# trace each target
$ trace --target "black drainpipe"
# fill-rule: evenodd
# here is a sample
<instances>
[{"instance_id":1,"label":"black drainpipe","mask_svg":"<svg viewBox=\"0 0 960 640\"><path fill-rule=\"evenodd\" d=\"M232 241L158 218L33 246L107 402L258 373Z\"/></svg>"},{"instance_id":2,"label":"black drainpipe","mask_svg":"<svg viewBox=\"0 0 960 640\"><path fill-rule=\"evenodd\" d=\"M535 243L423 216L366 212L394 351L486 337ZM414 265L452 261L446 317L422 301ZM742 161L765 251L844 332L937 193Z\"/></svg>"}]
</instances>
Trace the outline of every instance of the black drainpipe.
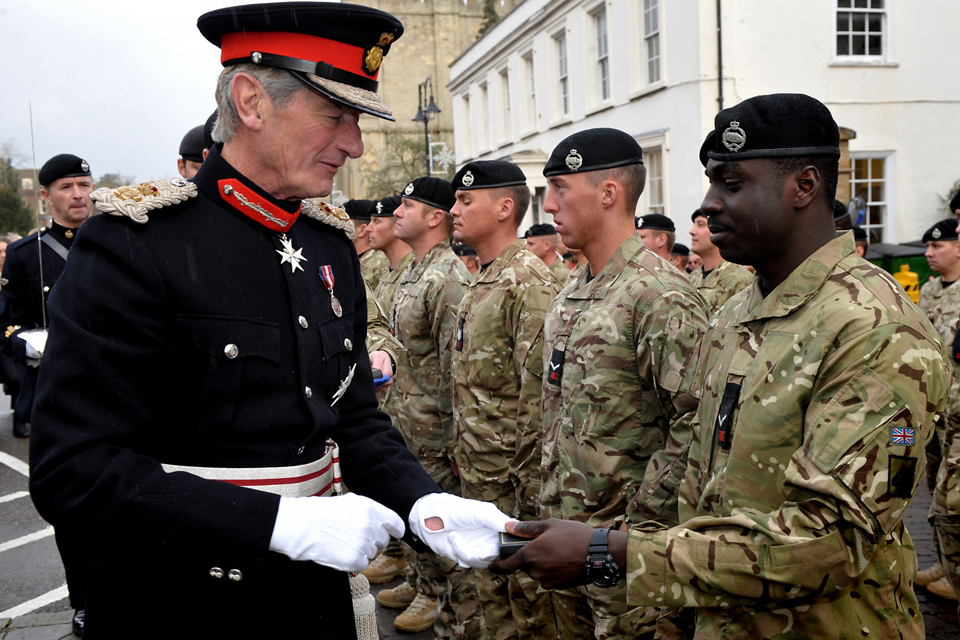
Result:
<instances>
[{"instance_id":1,"label":"black drainpipe","mask_svg":"<svg viewBox=\"0 0 960 640\"><path fill-rule=\"evenodd\" d=\"M717 0L716 4L717 8L717 40L718 62L718 87L719 91L717 100L719 105L719 110L723 110L724 97L723 94L723 74L722 51L722 31L721 0Z\"/></svg>"}]
</instances>

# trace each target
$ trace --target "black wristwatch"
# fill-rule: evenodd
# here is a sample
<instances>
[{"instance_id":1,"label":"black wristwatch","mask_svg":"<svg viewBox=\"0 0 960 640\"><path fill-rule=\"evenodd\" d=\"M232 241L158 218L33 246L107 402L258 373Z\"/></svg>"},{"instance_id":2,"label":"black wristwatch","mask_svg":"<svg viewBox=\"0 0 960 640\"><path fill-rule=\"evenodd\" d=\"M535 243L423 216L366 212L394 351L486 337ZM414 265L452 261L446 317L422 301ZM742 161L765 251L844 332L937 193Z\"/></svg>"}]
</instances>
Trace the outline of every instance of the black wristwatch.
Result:
<instances>
[{"instance_id":1,"label":"black wristwatch","mask_svg":"<svg viewBox=\"0 0 960 640\"><path fill-rule=\"evenodd\" d=\"M586 560L586 570L587 576L597 587L608 588L616 586L620 581L620 568L608 550L608 537L610 529L595 529L590 541L588 554Z\"/></svg>"}]
</instances>

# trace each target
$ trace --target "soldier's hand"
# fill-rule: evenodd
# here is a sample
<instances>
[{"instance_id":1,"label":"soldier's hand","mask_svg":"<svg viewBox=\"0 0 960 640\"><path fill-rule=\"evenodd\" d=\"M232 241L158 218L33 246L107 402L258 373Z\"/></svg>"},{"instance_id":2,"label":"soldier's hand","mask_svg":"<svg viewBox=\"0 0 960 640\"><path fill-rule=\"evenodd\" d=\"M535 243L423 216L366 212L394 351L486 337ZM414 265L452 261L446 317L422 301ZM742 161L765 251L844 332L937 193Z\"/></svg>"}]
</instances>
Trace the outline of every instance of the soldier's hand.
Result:
<instances>
[{"instance_id":1,"label":"soldier's hand","mask_svg":"<svg viewBox=\"0 0 960 640\"><path fill-rule=\"evenodd\" d=\"M375 351L369 354L372 369L379 369L384 376L388 376L389 380L377 387L377 391L384 389L392 384L394 375L391 356L384 351Z\"/></svg>"},{"instance_id":2,"label":"soldier's hand","mask_svg":"<svg viewBox=\"0 0 960 640\"><path fill-rule=\"evenodd\" d=\"M489 570L497 574L507 574L522 570L535 580L539 580L545 589L564 589L588 583L585 570L585 563L589 548L589 544L594 528L579 522L567 520L551 519L542 521L511 522L507 524L508 532L518 536L535 539L511 556L490 565Z\"/></svg>"}]
</instances>

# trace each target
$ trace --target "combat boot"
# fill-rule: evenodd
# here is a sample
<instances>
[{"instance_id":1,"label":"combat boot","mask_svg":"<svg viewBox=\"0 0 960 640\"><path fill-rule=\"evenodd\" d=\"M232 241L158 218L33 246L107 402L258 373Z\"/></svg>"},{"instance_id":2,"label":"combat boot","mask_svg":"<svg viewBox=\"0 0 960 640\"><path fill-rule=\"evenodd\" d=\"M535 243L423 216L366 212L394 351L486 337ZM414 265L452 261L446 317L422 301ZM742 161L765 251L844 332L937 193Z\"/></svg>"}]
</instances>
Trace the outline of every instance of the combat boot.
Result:
<instances>
[{"instance_id":1,"label":"combat boot","mask_svg":"<svg viewBox=\"0 0 960 640\"><path fill-rule=\"evenodd\" d=\"M926 589L931 593L945 599L956 601L957 597L954 591L953 585L946 576L927 585Z\"/></svg>"},{"instance_id":2,"label":"combat boot","mask_svg":"<svg viewBox=\"0 0 960 640\"><path fill-rule=\"evenodd\" d=\"M403 557L395 558L381 553L371 562L367 569L361 572L368 580L371 584L380 584L388 582L392 580L397 576L404 572L408 565L407 559Z\"/></svg>"},{"instance_id":3,"label":"combat boot","mask_svg":"<svg viewBox=\"0 0 960 640\"><path fill-rule=\"evenodd\" d=\"M424 631L432 627L437 614L437 599L418 593L416 597L409 607L395 619L394 625L400 632L419 632Z\"/></svg>"},{"instance_id":4,"label":"combat boot","mask_svg":"<svg viewBox=\"0 0 960 640\"><path fill-rule=\"evenodd\" d=\"M914 582L915 585L924 587L946 576L940 562L937 562L936 564L926 569L917 572Z\"/></svg>"},{"instance_id":5,"label":"combat boot","mask_svg":"<svg viewBox=\"0 0 960 640\"><path fill-rule=\"evenodd\" d=\"M418 595L417 589L406 581L396 587L380 591L376 597L377 601L383 606L389 608L404 608L410 605Z\"/></svg>"}]
</instances>

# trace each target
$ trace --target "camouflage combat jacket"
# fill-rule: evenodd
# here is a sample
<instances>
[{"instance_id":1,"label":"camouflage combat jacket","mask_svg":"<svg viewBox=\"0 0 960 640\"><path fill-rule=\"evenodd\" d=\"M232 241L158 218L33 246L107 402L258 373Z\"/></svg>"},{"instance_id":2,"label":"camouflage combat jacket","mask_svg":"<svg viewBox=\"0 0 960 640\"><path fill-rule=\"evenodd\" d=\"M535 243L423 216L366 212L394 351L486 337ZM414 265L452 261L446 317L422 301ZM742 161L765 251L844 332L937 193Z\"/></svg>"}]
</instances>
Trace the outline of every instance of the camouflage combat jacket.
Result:
<instances>
[{"instance_id":1,"label":"camouflage combat jacket","mask_svg":"<svg viewBox=\"0 0 960 640\"><path fill-rule=\"evenodd\" d=\"M415 254L411 251L399 261L396 269L387 273L381 281L375 291L375 296L378 307L386 314L386 329L390 332L390 320L392 313L393 297L403 275L408 267L414 260ZM399 416L401 409L401 401L400 394L396 390L396 384L393 384L377 392L380 403L380 408L390 416L392 423L396 428L400 428ZM394 376L396 380L396 373L403 364L402 360L396 358Z\"/></svg>"},{"instance_id":2,"label":"camouflage combat jacket","mask_svg":"<svg viewBox=\"0 0 960 640\"><path fill-rule=\"evenodd\" d=\"M539 512L541 424L540 403L543 369L543 324L547 308L560 289L560 284L541 260L525 249L523 239L507 246L485 270L478 273L460 304L452 362L454 389L453 411L457 435L454 449L465 497L496 503L502 511L518 519L535 519Z\"/></svg>"},{"instance_id":3,"label":"camouflage combat jacket","mask_svg":"<svg viewBox=\"0 0 960 640\"><path fill-rule=\"evenodd\" d=\"M753 281L753 275L744 267L724 260L704 278L702 267L692 272L689 277L690 282L697 290L707 304L709 317L714 316L723 304L735 294L751 285Z\"/></svg>"},{"instance_id":4,"label":"camouflage combat jacket","mask_svg":"<svg viewBox=\"0 0 960 640\"><path fill-rule=\"evenodd\" d=\"M390 356L395 366L400 363L400 353L404 350L402 346L390 331L388 318L376 300L375 295L369 284L365 282L367 306L367 327L366 346L369 354L375 351L384 351Z\"/></svg>"},{"instance_id":5,"label":"camouflage combat jacket","mask_svg":"<svg viewBox=\"0 0 960 640\"><path fill-rule=\"evenodd\" d=\"M556 277L559 283L564 284L567 278L570 273L570 269L567 267L562 258L558 258L548 268L552 274Z\"/></svg>"},{"instance_id":6,"label":"camouflage combat jacket","mask_svg":"<svg viewBox=\"0 0 960 640\"><path fill-rule=\"evenodd\" d=\"M924 472L926 443L948 392L940 341L930 325L891 276L857 256L852 232L821 246L764 300L757 284L735 296L711 322L701 352L697 378L702 391L698 420L680 500L681 526L666 530L651 522L631 529L626 559L629 602L670 608L697 607L696 639L924 638L923 620L911 585L918 565L911 539L901 519Z\"/></svg>"},{"instance_id":7,"label":"camouflage combat jacket","mask_svg":"<svg viewBox=\"0 0 960 640\"><path fill-rule=\"evenodd\" d=\"M693 384L700 342L706 326L706 312L696 291L658 256L646 250L638 235L631 235L592 281L587 282L588 269L564 288L551 305L545 324L543 404L542 516L586 521L593 526L608 526L628 513L633 518L677 522L677 498L697 405Z\"/></svg>"},{"instance_id":8,"label":"camouflage combat jacket","mask_svg":"<svg viewBox=\"0 0 960 640\"><path fill-rule=\"evenodd\" d=\"M400 426L409 446L420 458L440 458L453 459L452 443L454 431L452 412L452 391L450 369L451 348L459 304L471 279L469 272L447 243L443 242L429 250L420 263L411 263L401 276L394 298L391 313L391 330L405 348L395 385L401 395Z\"/></svg>"},{"instance_id":9,"label":"camouflage combat jacket","mask_svg":"<svg viewBox=\"0 0 960 640\"><path fill-rule=\"evenodd\" d=\"M942 278L938 277L921 286L919 305L922 311L930 320L940 336L944 349L944 360L948 363L952 378L945 411L945 418L936 426L943 456L939 470L934 498L937 507L934 511L938 514L960 516L960 373L960 365L953 359L953 348L960 322L960 287L955 283L946 288L942 287Z\"/></svg>"},{"instance_id":10,"label":"camouflage combat jacket","mask_svg":"<svg viewBox=\"0 0 960 640\"><path fill-rule=\"evenodd\" d=\"M372 290L376 290L380 282L389 273L389 261L386 255L382 251L371 249L367 249L359 258L362 276Z\"/></svg>"}]
</instances>

